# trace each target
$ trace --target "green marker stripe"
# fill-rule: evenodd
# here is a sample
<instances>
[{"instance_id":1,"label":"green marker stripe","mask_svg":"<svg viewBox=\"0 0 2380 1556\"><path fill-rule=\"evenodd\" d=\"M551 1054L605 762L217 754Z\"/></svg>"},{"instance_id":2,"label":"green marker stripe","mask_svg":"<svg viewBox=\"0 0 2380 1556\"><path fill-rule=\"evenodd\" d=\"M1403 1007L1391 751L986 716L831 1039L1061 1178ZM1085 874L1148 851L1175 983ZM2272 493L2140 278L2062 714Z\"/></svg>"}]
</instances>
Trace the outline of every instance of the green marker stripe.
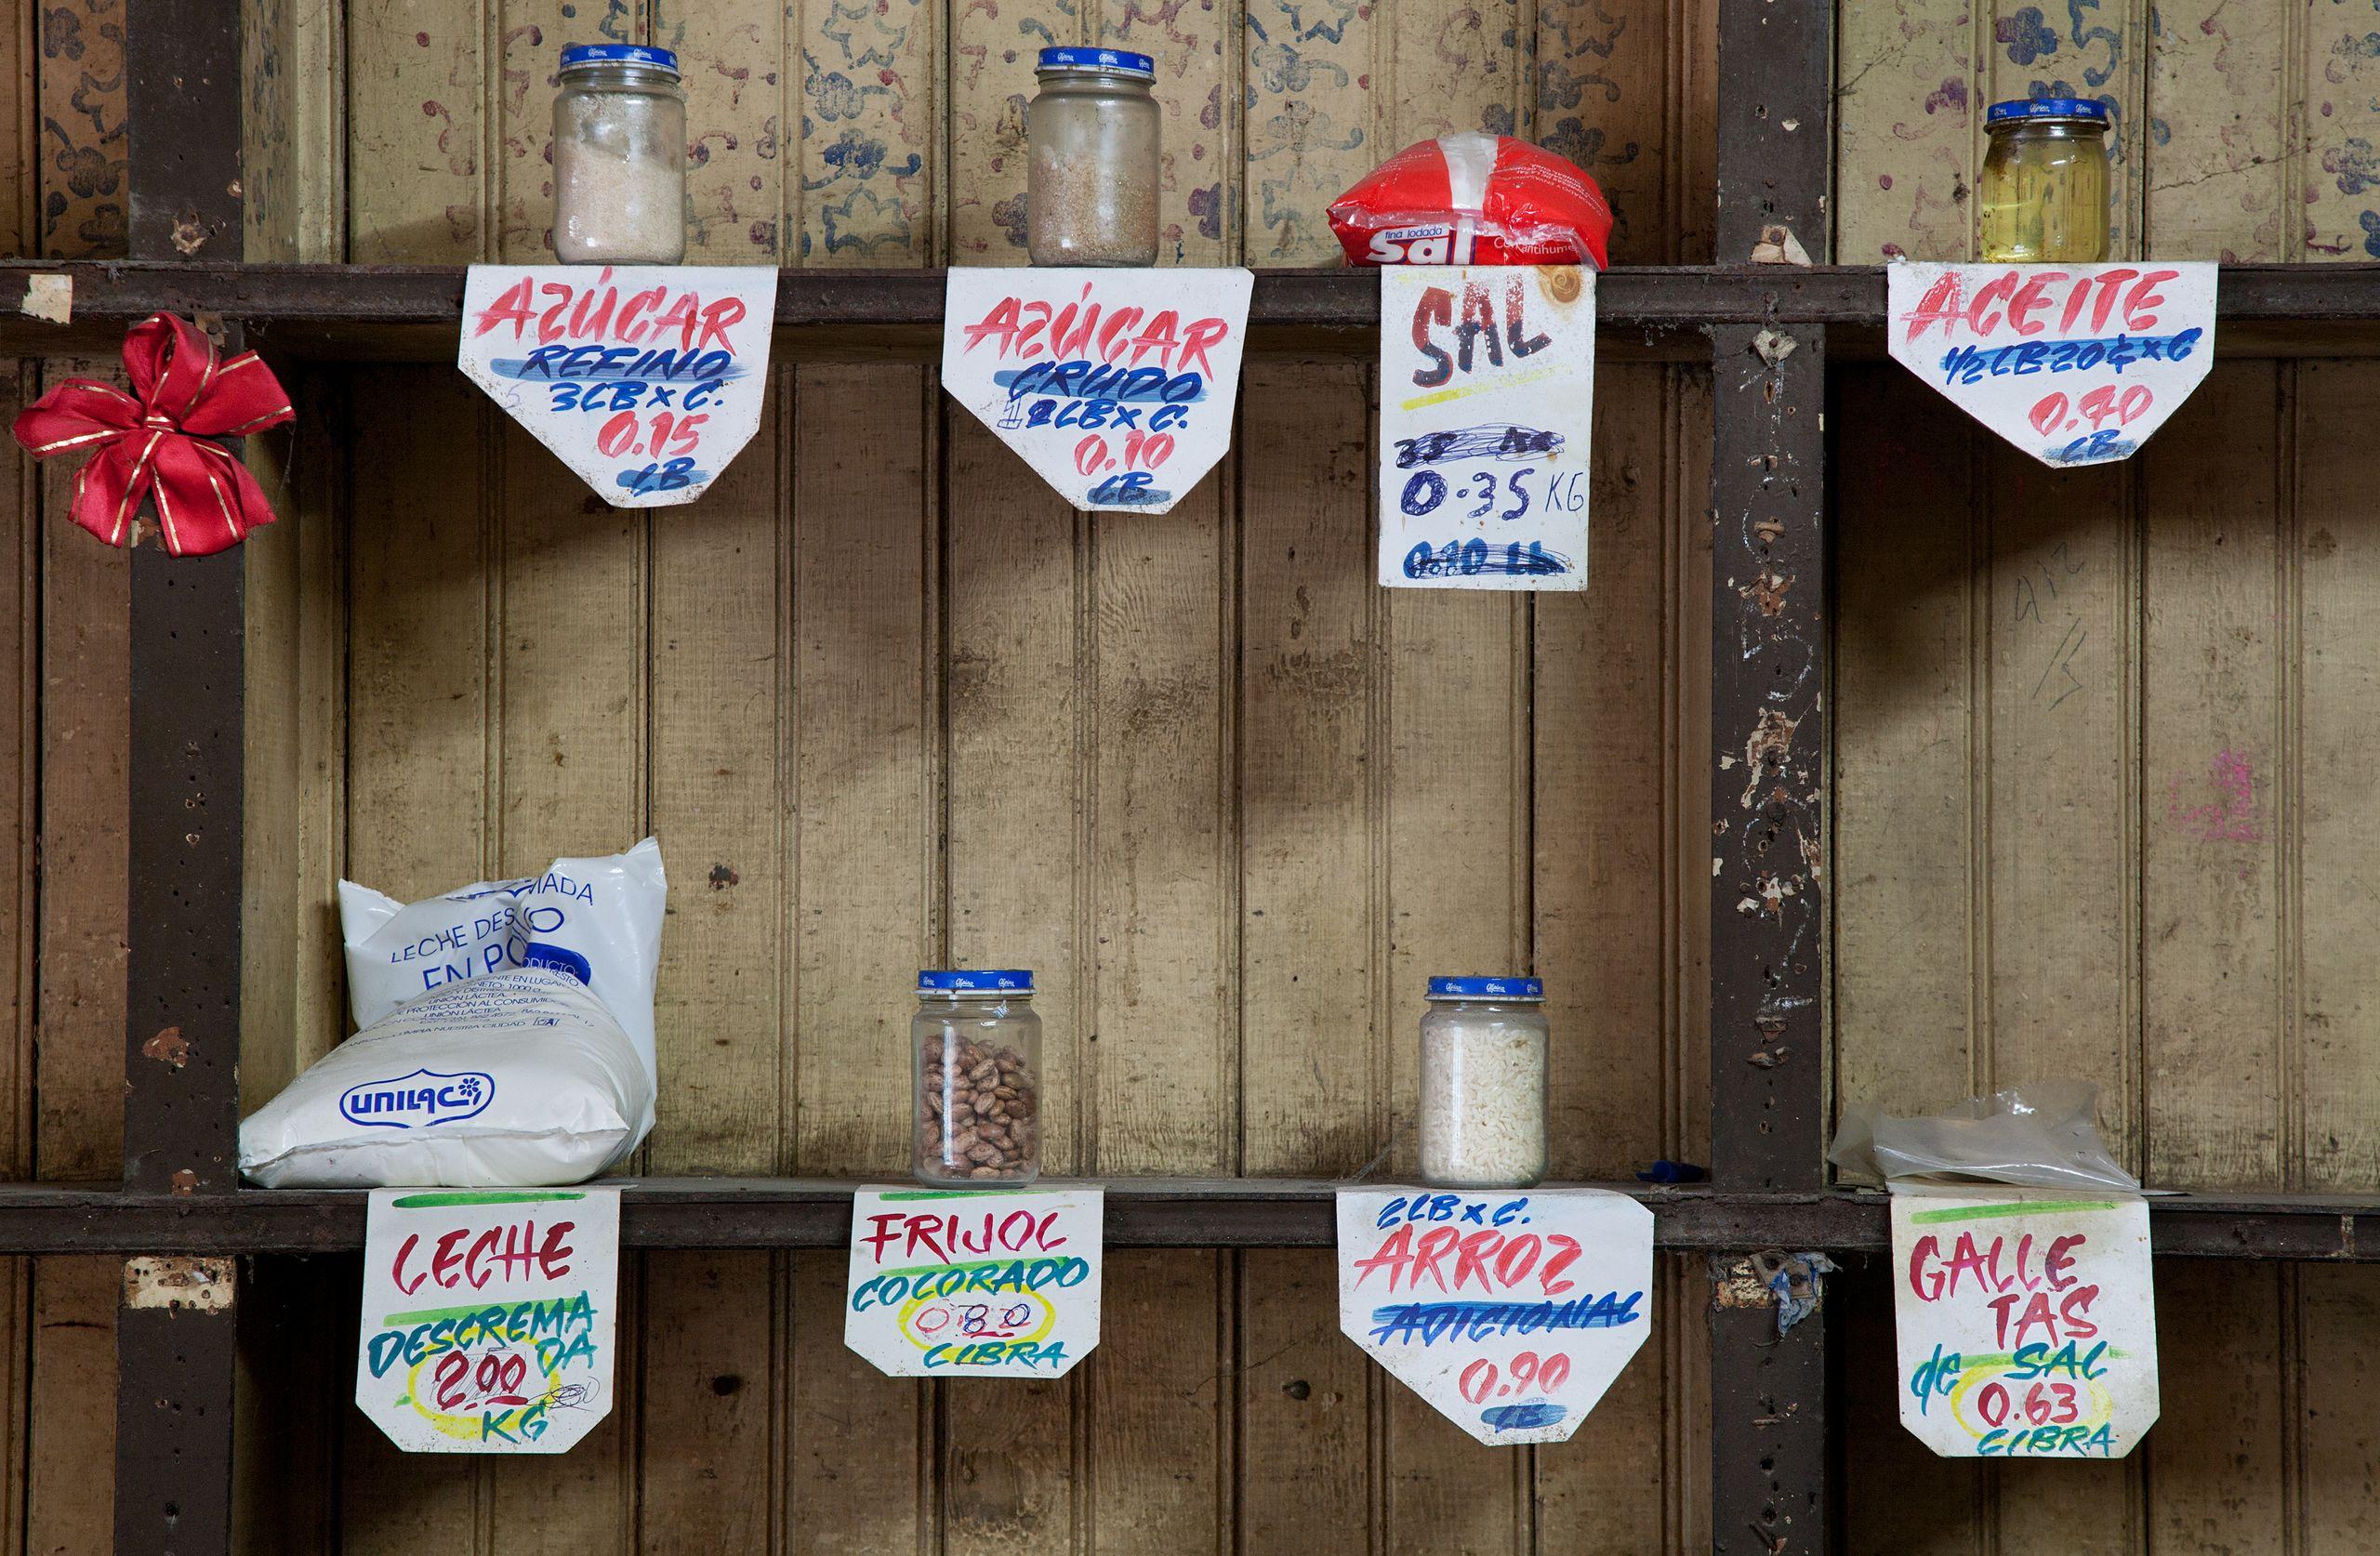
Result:
<instances>
[{"instance_id":1,"label":"green marker stripe","mask_svg":"<svg viewBox=\"0 0 2380 1556\"><path fill-rule=\"evenodd\" d=\"M417 1193L401 1196L392 1202L396 1207L405 1208L429 1208L492 1205L541 1203L584 1200L584 1193L573 1190L548 1191L462 1191Z\"/></svg>"},{"instance_id":2,"label":"green marker stripe","mask_svg":"<svg viewBox=\"0 0 2380 1556\"><path fill-rule=\"evenodd\" d=\"M879 1197L887 1202L908 1202L977 1198L988 1193L1034 1193L1050 1194L1066 1192L1052 1188L1014 1188L993 1185L982 1190L914 1190L883 1193Z\"/></svg>"},{"instance_id":3,"label":"green marker stripe","mask_svg":"<svg viewBox=\"0 0 2380 1556\"><path fill-rule=\"evenodd\" d=\"M575 1300L584 1292L568 1292L547 1298L530 1299L390 1313L384 1316L381 1322L384 1325L421 1324L476 1315L493 1311L509 1314L515 1309L523 1306L534 1307Z\"/></svg>"},{"instance_id":4,"label":"green marker stripe","mask_svg":"<svg viewBox=\"0 0 2380 1556\"><path fill-rule=\"evenodd\" d=\"M2038 1214L2058 1214L2087 1211L2121 1210L2128 1202L2030 1201L2018 1203L1940 1208L1912 1212L1911 1224L1937 1224Z\"/></svg>"},{"instance_id":5,"label":"green marker stripe","mask_svg":"<svg viewBox=\"0 0 2380 1556\"><path fill-rule=\"evenodd\" d=\"M1964 1354L1961 1356L1962 1372L1978 1366L1993 1366L2013 1368L2016 1365L2013 1353L2009 1352ZM2103 1360L2130 1360L2130 1353L2111 1348L2103 1353ZM2054 1375L2045 1365L2041 1375L2042 1380L2050 1380Z\"/></svg>"}]
</instances>

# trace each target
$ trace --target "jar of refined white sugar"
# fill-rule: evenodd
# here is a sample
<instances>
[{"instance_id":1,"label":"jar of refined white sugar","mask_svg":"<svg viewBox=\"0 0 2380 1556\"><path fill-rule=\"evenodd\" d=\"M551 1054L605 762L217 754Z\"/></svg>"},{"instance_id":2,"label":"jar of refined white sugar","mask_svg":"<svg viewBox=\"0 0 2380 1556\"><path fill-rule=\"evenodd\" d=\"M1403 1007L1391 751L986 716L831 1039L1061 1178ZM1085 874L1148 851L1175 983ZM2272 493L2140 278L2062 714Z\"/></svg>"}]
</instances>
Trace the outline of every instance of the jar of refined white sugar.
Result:
<instances>
[{"instance_id":1,"label":"jar of refined white sugar","mask_svg":"<svg viewBox=\"0 0 2380 1556\"><path fill-rule=\"evenodd\" d=\"M563 49L554 108L555 253L565 263L678 264L685 253L685 100L675 55L668 50L625 45L578 45Z\"/></svg>"},{"instance_id":2,"label":"jar of refined white sugar","mask_svg":"<svg viewBox=\"0 0 2380 1556\"><path fill-rule=\"evenodd\" d=\"M1430 1185L1455 1188L1527 1187L1540 1182L1548 1169L1547 1127L1549 1026L1541 1011L1542 985L1537 977L1436 977L1429 979L1427 1009L1421 1025L1421 1174Z\"/></svg>"}]
</instances>

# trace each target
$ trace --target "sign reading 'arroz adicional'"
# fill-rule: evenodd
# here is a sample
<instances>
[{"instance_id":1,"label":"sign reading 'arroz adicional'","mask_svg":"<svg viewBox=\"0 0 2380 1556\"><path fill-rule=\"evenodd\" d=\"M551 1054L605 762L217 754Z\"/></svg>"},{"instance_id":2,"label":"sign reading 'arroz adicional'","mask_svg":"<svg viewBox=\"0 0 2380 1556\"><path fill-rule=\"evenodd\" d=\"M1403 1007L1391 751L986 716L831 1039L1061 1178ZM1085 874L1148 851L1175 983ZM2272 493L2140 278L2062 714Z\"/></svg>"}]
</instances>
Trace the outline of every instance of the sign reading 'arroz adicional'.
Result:
<instances>
[{"instance_id":1,"label":"sign reading 'arroz adicional'","mask_svg":"<svg viewBox=\"0 0 2380 1556\"><path fill-rule=\"evenodd\" d=\"M1368 1187L1341 1191L1336 1198L1342 1332L1477 1441L1499 1445L1567 1440L1599 1400L1649 1333L1653 1215L1632 1198L1598 1189L1455 1191Z\"/></svg>"},{"instance_id":2,"label":"sign reading 'arroz adicional'","mask_svg":"<svg viewBox=\"0 0 2380 1556\"><path fill-rule=\"evenodd\" d=\"M1941 1457L2111 1458L2128 1455L2161 1413L2148 1207L2138 1194L2009 1188L1895 1186L1891 1209L1900 1415L1904 1426Z\"/></svg>"},{"instance_id":3,"label":"sign reading 'arroz adicional'","mask_svg":"<svg viewBox=\"0 0 2380 1556\"><path fill-rule=\"evenodd\" d=\"M1167 513L1220 461L1230 442L1254 277L1245 269L954 268L946 281L943 386L1078 509Z\"/></svg>"},{"instance_id":4,"label":"sign reading 'arroz adicional'","mask_svg":"<svg viewBox=\"0 0 2380 1556\"><path fill-rule=\"evenodd\" d=\"M2055 468L2127 459L2187 400L2211 368L2215 319L2215 263L2054 265L1898 263L1888 267L1888 332L1892 356L2002 438Z\"/></svg>"},{"instance_id":5,"label":"sign reading 'arroz adicional'","mask_svg":"<svg viewBox=\"0 0 2380 1556\"><path fill-rule=\"evenodd\" d=\"M1596 310L1594 271L1583 267L1386 267L1382 268L1379 580L1382 585L1476 589L1580 591L1586 588Z\"/></svg>"},{"instance_id":6,"label":"sign reading 'arroz adicional'","mask_svg":"<svg viewBox=\"0 0 2380 1556\"><path fill-rule=\"evenodd\" d=\"M403 1451L440 1453L558 1454L591 1431L613 1410L619 1192L615 1188L484 1190L397 1189L373 1191L369 1199L355 1397L358 1405Z\"/></svg>"},{"instance_id":7,"label":"sign reading 'arroz adicional'","mask_svg":"<svg viewBox=\"0 0 2380 1556\"><path fill-rule=\"evenodd\" d=\"M846 1345L889 1376L1048 1378L1070 1371L1100 1340L1104 1193L1096 1185L1068 1184L1002 1191L936 1190L890 1186L862 1188L854 1195L845 1332Z\"/></svg>"},{"instance_id":8,"label":"sign reading 'arroz adicional'","mask_svg":"<svg viewBox=\"0 0 2380 1556\"><path fill-rule=\"evenodd\" d=\"M668 506L694 501L757 432L765 389L777 284L777 270L764 267L478 265L468 272L458 363L462 371L612 507Z\"/></svg>"}]
</instances>

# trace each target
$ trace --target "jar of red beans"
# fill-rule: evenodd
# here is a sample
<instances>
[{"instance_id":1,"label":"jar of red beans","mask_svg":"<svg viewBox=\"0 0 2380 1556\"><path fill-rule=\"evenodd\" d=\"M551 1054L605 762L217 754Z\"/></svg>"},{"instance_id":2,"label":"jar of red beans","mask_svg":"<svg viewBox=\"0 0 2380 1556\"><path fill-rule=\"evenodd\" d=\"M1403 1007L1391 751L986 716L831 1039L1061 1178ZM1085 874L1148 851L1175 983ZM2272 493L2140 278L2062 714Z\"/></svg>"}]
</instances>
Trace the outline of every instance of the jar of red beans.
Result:
<instances>
[{"instance_id":1,"label":"jar of red beans","mask_svg":"<svg viewBox=\"0 0 2380 1556\"><path fill-rule=\"evenodd\" d=\"M1032 973L1022 969L975 970L922 970L919 977L919 1008L913 1021L915 1174L921 1182L941 1187L1011 1187L1033 1181L1039 1170L1039 1017L1031 1009Z\"/></svg>"}]
</instances>

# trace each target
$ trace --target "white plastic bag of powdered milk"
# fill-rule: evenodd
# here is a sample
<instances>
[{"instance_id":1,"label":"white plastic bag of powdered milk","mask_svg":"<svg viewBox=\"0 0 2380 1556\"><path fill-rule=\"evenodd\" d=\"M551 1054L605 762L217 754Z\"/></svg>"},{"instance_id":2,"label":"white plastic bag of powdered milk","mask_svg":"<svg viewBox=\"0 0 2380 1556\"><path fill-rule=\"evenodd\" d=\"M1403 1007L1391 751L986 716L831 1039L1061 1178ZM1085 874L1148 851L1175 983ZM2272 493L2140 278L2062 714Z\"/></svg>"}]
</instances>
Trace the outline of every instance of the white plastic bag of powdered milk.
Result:
<instances>
[{"instance_id":1,"label":"white plastic bag of powdered milk","mask_svg":"<svg viewBox=\"0 0 2380 1556\"><path fill-rule=\"evenodd\" d=\"M667 887L657 843L650 837L621 856L558 860L539 877L476 884L409 905L348 881L339 885L351 1008L361 1031L243 1125L242 1168L265 1186L390 1184L521 1185L579 1181L621 1159L650 1131L656 1088L652 1009Z\"/></svg>"},{"instance_id":2,"label":"white plastic bag of powdered milk","mask_svg":"<svg viewBox=\"0 0 2380 1556\"><path fill-rule=\"evenodd\" d=\"M264 1187L536 1186L580 1182L616 1163L637 1145L653 1105L652 1088L628 1034L583 982L549 968L507 969L443 985L389 1014L341 1044L242 1126L241 1170Z\"/></svg>"}]
</instances>

